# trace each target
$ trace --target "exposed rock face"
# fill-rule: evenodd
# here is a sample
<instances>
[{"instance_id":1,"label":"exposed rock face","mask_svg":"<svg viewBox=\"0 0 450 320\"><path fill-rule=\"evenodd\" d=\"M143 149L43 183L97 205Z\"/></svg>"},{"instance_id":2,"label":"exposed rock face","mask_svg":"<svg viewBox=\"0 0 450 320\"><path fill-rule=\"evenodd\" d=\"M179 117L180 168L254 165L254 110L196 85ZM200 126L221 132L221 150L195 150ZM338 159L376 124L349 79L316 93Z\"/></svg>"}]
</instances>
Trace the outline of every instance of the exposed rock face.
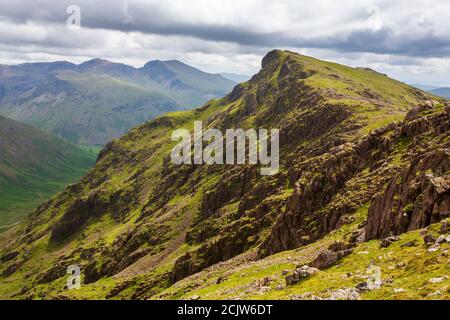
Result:
<instances>
[{"instance_id":1,"label":"exposed rock face","mask_svg":"<svg viewBox=\"0 0 450 320\"><path fill-rule=\"evenodd\" d=\"M316 269L326 269L351 252L352 247L368 238L383 238L409 229L398 221L405 210L411 213L410 226L424 226L445 216L448 205L448 114L440 103L425 104L430 97L384 76L371 72L349 68L286 52L274 51L265 56L262 70L247 83L239 85L225 98L212 101L197 110L166 115L132 130L124 137L108 144L100 154L96 165L85 178L39 208L18 228L13 241L6 241L0 235L0 255L10 259L6 264L23 263L17 270L28 268L36 275L26 281L33 284L41 283L45 290L29 286L28 296L48 297L55 281L60 281L68 265L76 264L83 268L86 285L107 276L115 286L108 289L108 297L148 298L157 292L208 267L222 266L233 258L251 261L282 251L312 243L338 228L350 229L306 268L301 268L288 279L289 284L299 281ZM170 160L171 134L177 128L192 128L193 121L203 120L204 128L280 128L280 171L274 176L260 176L259 165L174 165ZM44 269L41 264L41 247L52 253ZM265 279L252 285L262 292L272 289ZM396 89L387 94L379 86L380 82ZM404 114L415 105L419 107L403 121ZM397 183L399 174L406 179ZM360 76L357 82L352 77L356 74ZM388 209L387 201L395 202Z\"/></svg>"},{"instance_id":2,"label":"exposed rock face","mask_svg":"<svg viewBox=\"0 0 450 320\"><path fill-rule=\"evenodd\" d=\"M401 172L399 176L392 179L387 186L384 192L376 196L375 200L369 210L369 215L366 227L366 239L385 237L391 233L398 234L411 230L422 228L446 218L450 215L450 174L447 173L450 168L450 154L448 149L438 149L412 162L410 166Z\"/></svg>"},{"instance_id":3,"label":"exposed rock face","mask_svg":"<svg viewBox=\"0 0 450 320\"><path fill-rule=\"evenodd\" d=\"M449 216L449 177L448 172L450 167L449 142L445 139L450 129L449 114L444 112L430 117L409 116L412 120L399 124L394 123L380 128L355 144L346 144L333 148L320 157L314 159L314 163L308 162L296 168L292 176L295 182L294 194L290 198L285 212L279 216L268 239L263 245L262 256L303 245L321 237L332 230L337 226L341 216L351 213L363 203L370 201L369 215L364 232L364 239L381 238L426 226ZM348 194L347 200L339 206L332 204L348 183L354 180L368 165L373 173L370 180L365 180L360 193ZM403 162L410 164L404 169L387 165L403 141L408 141L411 152L405 155ZM386 191L377 195L379 191L387 183ZM427 141L436 136L440 137L431 143ZM420 107L419 110L430 110L430 107Z\"/></svg>"},{"instance_id":4,"label":"exposed rock face","mask_svg":"<svg viewBox=\"0 0 450 320\"><path fill-rule=\"evenodd\" d=\"M51 241L61 241L67 238L80 229L89 218L98 215L103 214L109 203L109 199L105 199L101 197L101 194L98 190L90 194L86 199L79 199L74 202L71 207L53 229L51 236Z\"/></svg>"}]
</instances>

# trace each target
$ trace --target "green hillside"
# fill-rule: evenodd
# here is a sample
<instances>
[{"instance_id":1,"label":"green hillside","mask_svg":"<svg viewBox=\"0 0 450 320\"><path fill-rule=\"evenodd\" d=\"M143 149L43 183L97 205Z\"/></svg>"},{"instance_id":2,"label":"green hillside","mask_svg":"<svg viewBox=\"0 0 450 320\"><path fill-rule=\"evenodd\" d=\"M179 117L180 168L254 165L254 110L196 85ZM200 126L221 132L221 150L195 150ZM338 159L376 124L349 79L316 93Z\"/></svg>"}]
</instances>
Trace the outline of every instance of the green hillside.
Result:
<instances>
[{"instance_id":1,"label":"green hillside","mask_svg":"<svg viewBox=\"0 0 450 320\"><path fill-rule=\"evenodd\" d=\"M76 181L87 172L88 168L94 164L96 157L96 151L88 149L83 149L65 142L30 126L0 116L0 232L19 220L38 205L62 190L69 184Z\"/></svg>"},{"instance_id":2,"label":"green hillside","mask_svg":"<svg viewBox=\"0 0 450 320\"><path fill-rule=\"evenodd\" d=\"M410 298L449 299L450 278L444 276L448 267L448 219L450 203L450 106L448 102L369 69L348 67L285 51L273 50L264 57L261 70L248 81L237 86L225 97L208 102L198 109L168 113L131 130L126 135L107 144L101 152L94 168L78 182L34 211L29 218L0 237L0 297L40 299L220 299L237 298L260 299L393 299ZM204 128L278 128L280 132L280 171L273 176L261 176L259 165L175 165L169 160L172 148L171 133L178 128L192 130L194 121L203 121ZM76 264L82 269L83 285L78 291L65 288L67 266ZM369 288L367 271L373 265L383 272L379 289Z\"/></svg>"}]
</instances>

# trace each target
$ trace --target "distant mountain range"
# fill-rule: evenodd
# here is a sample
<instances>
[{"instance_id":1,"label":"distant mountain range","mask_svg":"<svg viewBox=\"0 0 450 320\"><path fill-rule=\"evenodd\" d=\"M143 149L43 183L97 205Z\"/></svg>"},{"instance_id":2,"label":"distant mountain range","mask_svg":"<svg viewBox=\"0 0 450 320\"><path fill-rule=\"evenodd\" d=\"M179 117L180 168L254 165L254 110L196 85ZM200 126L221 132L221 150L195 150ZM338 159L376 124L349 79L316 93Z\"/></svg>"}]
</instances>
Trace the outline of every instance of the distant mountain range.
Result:
<instances>
[{"instance_id":1,"label":"distant mountain range","mask_svg":"<svg viewBox=\"0 0 450 320\"><path fill-rule=\"evenodd\" d=\"M436 95L444 97L450 98L450 88L448 87L443 87L445 88L440 88L432 90L430 92Z\"/></svg>"},{"instance_id":2,"label":"distant mountain range","mask_svg":"<svg viewBox=\"0 0 450 320\"><path fill-rule=\"evenodd\" d=\"M235 83L219 74L206 73L176 60L164 61L155 60L147 63L140 68L101 59L93 59L77 65L69 62L29 63L11 66L0 66L0 114L7 117L36 126L74 143L90 145L102 145L114 138L119 137L130 128L165 112L193 108L211 99L223 96L232 89Z\"/></svg>"},{"instance_id":3,"label":"distant mountain range","mask_svg":"<svg viewBox=\"0 0 450 320\"><path fill-rule=\"evenodd\" d=\"M426 91L438 96L449 98L450 98L450 87L442 87L429 85L415 84L411 84L414 86L418 88Z\"/></svg>"},{"instance_id":4,"label":"distant mountain range","mask_svg":"<svg viewBox=\"0 0 450 320\"><path fill-rule=\"evenodd\" d=\"M63 189L67 184L77 181L95 163L96 152L75 146L33 127L0 116L0 232L8 225L14 223L39 204Z\"/></svg>"}]
</instances>

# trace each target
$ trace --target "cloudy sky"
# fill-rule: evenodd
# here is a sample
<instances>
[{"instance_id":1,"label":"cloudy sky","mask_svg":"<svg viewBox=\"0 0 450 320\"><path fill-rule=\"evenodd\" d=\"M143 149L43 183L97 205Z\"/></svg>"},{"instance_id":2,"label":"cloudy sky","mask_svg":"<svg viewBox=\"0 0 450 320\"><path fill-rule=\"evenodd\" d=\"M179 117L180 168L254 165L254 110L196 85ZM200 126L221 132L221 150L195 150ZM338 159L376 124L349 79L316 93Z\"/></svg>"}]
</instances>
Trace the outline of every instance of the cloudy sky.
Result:
<instances>
[{"instance_id":1,"label":"cloudy sky","mask_svg":"<svg viewBox=\"0 0 450 320\"><path fill-rule=\"evenodd\" d=\"M282 1L268 0L172 0L168 1L146 0L127 1L105 0L0 0L0 64L12 64L24 62L66 60L78 63L91 58L98 57L139 66L152 59L178 59L210 72L229 72L252 74L258 71L262 55L274 48L283 48L324 59L355 66L368 66L405 82L450 86L450 0L351 1L347 0Z\"/></svg>"}]
</instances>

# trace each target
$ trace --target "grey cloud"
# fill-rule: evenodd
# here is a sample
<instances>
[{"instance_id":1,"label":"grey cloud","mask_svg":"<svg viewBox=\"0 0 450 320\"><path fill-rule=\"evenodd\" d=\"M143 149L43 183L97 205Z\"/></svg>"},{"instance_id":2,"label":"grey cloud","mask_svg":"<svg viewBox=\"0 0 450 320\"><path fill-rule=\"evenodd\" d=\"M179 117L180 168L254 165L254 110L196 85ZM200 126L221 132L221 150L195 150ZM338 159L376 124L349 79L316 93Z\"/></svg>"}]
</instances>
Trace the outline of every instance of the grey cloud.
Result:
<instances>
[{"instance_id":1,"label":"grey cloud","mask_svg":"<svg viewBox=\"0 0 450 320\"><path fill-rule=\"evenodd\" d=\"M164 2L130 2L125 6L123 1L78 1L82 11L82 26L88 28L112 30L126 32L136 31L148 34L180 36L189 37L210 41L235 43L243 46L266 47L295 47L333 49L345 52L370 52L382 54L398 54L411 56L434 57L450 57L450 39L448 34L438 36L431 30L426 34L418 35L411 30L412 34L404 33L398 34L389 26L375 32L363 27L355 30L350 28L335 32L331 31L311 37L303 34L298 30L271 31L269 27L262 31L252 25L227 23L215 23L200 21L196 21L195 16L190 19L179 16L171 10L170 3ZM20 0L15 2L9 2L3 7L0 15L17 22L37 21L64 24L67 18L66 8L75 1L70 0L50 1L42 1L34 6L27 1ZM346 13L345 17L351 21L340 21L337 27L365 16L364 12L359 8L354 14ZM58 45L58 40L53 40L54 45ZM310 17L312 24L315 17ZM247 18L251 22L252 16ZM266 24L270 26L270 19ZM417 25L421 25L420 20Z\"/></svg>"}]
</instances>

